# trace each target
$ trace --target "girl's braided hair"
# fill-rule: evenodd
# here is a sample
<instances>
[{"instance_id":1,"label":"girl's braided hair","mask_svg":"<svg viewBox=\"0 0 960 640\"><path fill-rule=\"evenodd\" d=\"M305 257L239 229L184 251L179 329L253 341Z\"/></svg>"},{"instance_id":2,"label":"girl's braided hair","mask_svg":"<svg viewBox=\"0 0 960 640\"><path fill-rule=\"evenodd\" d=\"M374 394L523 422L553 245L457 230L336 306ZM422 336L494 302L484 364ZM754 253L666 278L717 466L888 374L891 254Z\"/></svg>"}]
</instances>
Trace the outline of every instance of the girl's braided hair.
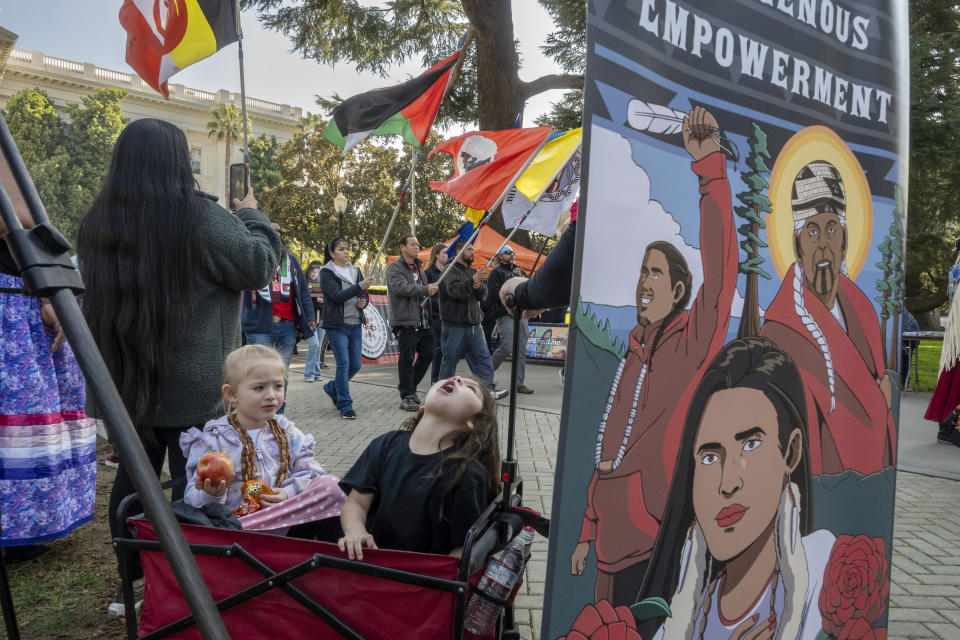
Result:
<instances>
[{"instance_id":1,"label":"girl's braided hair","mask_svg":"<svg viewBox=\"0 0 960 640\"><path fill-rule=\"evenodd\" d=\"M276 350L263 345L246 345L230 353L225 360L223 371L223 383L234 388L247 377L254 366L261 363L275 361L281 371L285 368L282 358ZM238 421L234 407L227 405L227 411L229 415L228 420L238 433L242 445L241 462L242 480L246 482L256 479L255 470L255 446L250 436ZM278 446L281 458L279 471L273 486L278 486L283 483L290 469L290 447L286 432L275 419L271 418L268 422Z\"/></svg>"}]
</instances>

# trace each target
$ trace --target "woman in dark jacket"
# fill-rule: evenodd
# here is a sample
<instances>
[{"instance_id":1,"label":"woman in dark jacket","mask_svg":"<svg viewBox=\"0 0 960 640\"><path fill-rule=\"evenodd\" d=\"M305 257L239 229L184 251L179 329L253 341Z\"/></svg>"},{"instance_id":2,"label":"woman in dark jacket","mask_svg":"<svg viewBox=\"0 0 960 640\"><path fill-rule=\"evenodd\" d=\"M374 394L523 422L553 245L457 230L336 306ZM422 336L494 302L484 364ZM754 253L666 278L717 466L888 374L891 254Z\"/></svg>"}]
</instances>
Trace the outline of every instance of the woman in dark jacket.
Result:
<instances>
[{"instance_id":1,"label":"woman in dark jacket","mask_svg":"<svg viewBox=\"0 0 960 640\"><path fill-rule=\"evenodd\" d=\"M222 367L227 354L240 346L240 292L259 289L269 282L285 250L278 234L272 229L268 218L256 210L257 203L251 191L236 205L236 216L196 191L186 136L177 126L161 120L141 119L130 123L118 137L103 185L80 226L77 247L85 289L83 309L88 324L158 476L166 456L172 478L185 476L185 459L178 443L181 433L220 415ZM115 515L121 499L135 491L122 458L108 504L112 536L120 536ZM88 393L88 414L102 418ZM142 572L138 564L130 568L135 579ZM182 487L172 497L182 498Z\"/></svg>"},{"instance_id":2,"label":"woman in dark jacket","mask_svg":"<svg viewBox=\"0 0 960 640\"><path fill-rule=\"evenodd\" d=\"M361 368L362 328L364 321L363 310L368 303L366 291L372 283L372 277L364 278L362 272L349 262L350 253L347 239L337 236L325 247L324 258L325 263L321 272L321 287L324 299L322 323L335 358L336 366L335 378L325 384L323 388L344 419L355 419L356 415L349 392L349 381Z\"/></svg>"}]
</instances>

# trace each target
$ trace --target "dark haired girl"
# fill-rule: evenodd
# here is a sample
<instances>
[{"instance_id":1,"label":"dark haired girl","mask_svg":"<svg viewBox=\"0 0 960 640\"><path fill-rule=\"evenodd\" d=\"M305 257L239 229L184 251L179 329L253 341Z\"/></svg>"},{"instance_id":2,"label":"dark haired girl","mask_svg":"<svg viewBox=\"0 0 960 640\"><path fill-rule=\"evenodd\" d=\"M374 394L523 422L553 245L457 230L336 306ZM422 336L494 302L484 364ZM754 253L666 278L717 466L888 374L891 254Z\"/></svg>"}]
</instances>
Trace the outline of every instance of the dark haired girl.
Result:
<instances>
[{"instance_id":1,"label":"dark haired girl","mask_svg":"<svg viewBox=\"0 0 960 640\"><path fill-rule=\"evenodd\" d=\"M402 429L385 434L373 440L339 484L348 496L340 514L344 533L338 544L352 558L362 559L362 549L378 547L459 556L468 530L499 491L499 441L495 403L486 384L475 378L455 376L435 383L429 390L417 415L404 423Z\"/></svg>"},{"instance_id":2,"label":"dark haired girl","mask_svg":"<svg viewBox=\"0 0 960 640\"><path fill-rule=\"evenodd\" d=\"M236 204L236 216L197 191L186 138L180 128L162 120L142 119L130 123L118 137L104 184L80 226L77 250L86 289L83 299L84 314L158 477L166 454L173 478L185 475L185 460L178 444L181 433L217 416L221 393L218 382L226 355L240 346L240 293L267 285L283 253L282 242L261 212L251 191ZM110 497L110 522L113 536L117 536L115 513L121 499L134 490L122 459ZM102 418L89 396L91 414Z\"/></svg>"},{"instance_id":3,"label":"dark haired girl","mask_svg":"<svg viewBox=\"0 0 960 640\"><path fill-rule=\"evenodd\" d=\"M365 278L360 270L349 262L350 252L347 240L342 237L336 237L325 247L324 254L325 263L321 271L321 287L324 299L323 314L321 323L335 357L336 367L335 378L325 384L323 388L344 419L356 419L356 414L349 391L349 380L361 369L362 357L362 336L361 329L364 323L363 310L368 304L366 291L372 283L373 277Z\"/></svg>"},{"instance_id":4,"label":"dark haired girl","mask_svg":"<svg viewBox=\"0 0 960 640\"><path fill-rule=\"evenodd\" d=\"M654 638L813 640L820 631L822 621L817 601L826 566L835 538L828 530L810 531L811 506L810 471L804 387L796 364L772 342L764 338L745 338L731 341L715 357L695 391L687 411L675 473L641 598L659 596L670 602L671 614Z\"/></svg>"}]
</instances>

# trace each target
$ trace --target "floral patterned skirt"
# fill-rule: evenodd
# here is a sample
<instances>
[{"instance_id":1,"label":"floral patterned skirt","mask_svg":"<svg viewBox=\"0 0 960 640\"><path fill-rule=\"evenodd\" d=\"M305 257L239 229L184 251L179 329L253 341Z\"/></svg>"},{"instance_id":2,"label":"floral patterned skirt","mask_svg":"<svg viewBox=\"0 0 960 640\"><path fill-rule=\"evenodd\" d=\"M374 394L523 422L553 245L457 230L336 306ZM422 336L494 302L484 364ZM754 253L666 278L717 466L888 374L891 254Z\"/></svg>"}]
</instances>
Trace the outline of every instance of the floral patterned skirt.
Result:
<instances>
[{"instance_id":1,"label":"floral patterned skirt","mask_svg":"<svg viewBox=\"0 0 960 640\"><path fill-rule=\"evenodd\" d=\"M59 538L92 518L94 505L96 470L96 429L94 420L84 413L85 391L83 377L68 343L50 354L53 336L43 325L38 299L21 295L0 293L0 527L0 546L14 546L31 544ZM0 273L0 287L21 287L20 279Z\"/></svg>"}]
</instances>

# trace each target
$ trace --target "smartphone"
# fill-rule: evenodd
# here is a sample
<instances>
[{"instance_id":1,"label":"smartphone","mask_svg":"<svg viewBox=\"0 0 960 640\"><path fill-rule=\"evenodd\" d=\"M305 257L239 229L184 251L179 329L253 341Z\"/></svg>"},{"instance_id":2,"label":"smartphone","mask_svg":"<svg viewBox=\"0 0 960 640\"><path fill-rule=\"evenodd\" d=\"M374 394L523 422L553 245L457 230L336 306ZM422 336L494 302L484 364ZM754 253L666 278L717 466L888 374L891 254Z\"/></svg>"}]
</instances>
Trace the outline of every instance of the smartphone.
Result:
<instances>
[{"instance_id":1,"label":"smartphone","mask_svg":"<svg viewBox=\"0 0 960 640\"><path fill-rule=\"evenodd\" d=\"M249 184L247 165L243 163L230 164L229 171L229 177L230 191L228 201L232 210L233 206L233 199L243 200L248 190Z\"/></svg>"}]
</instances>

